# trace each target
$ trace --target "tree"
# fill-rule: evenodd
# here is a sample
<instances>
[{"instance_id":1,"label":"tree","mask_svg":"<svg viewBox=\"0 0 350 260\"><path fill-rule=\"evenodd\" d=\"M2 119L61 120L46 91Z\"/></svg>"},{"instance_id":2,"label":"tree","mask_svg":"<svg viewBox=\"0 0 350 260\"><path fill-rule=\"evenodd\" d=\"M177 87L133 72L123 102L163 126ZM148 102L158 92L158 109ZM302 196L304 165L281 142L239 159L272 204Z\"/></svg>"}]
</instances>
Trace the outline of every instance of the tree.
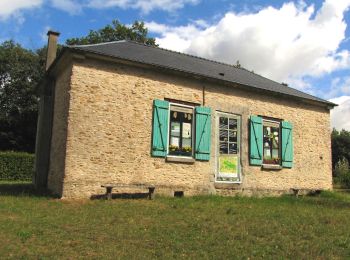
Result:
<instances>
[{"instance_id":1,"label":"tree","mask_svg":"<svg viewBox=\"0 0 350 260\"><path fill-rule=\"evenodd\" d=\"M135 21L130 27L122 24L117 20L113 20L112 23L99 30L90 30L89 35L79 38L75 38L67 39L66 42L67 45L76 45L95 44L99 43L115 41L124 40L130 40L135 41L149 45L157 46L154 38L148 37L148 30L145 26L144 22Z\"/></svg>"},{"instance_id":2,"label":"tree","mask_svg":"<svg viewBox=\"0 0 350 260\"><path fill-rule=\"evenodd\" d=\"M35 148L36 127L37 123L38 103L39 98L38 87L45 74L46 46L34 51L25 49L21 45L11 40L0 43L0 150L11 150L33 152ZM143 22L136 21L129 27L122 24L115 19L112 24L96 31L91 30L88 35L80 38L67 39L67 45L80 44L92 44L126 39L144 43L150 45L157 46L154 38L148 37L148 31ZM62 50L62 46L58 45L58 51Z\"/></svg>"},{"instance_id":3,"label":"tree","mask_svg":"<svg viewBox=\"0 0 350 260\"><path fill-rule=\"evenodd\" d=\"M34 52L24 48L12 41L5 41L0 46L0 150L16 150L34 152L37 119L38 103L38 95L37 91L39 82L42 78L44 74L44 58L40 56L40 52Z\"/></svg>"},{"instance_id":4,"label":"tree","mask_svg":"<svg viewBox=\"0 0 350 260\"><path fill-rule=\"evenodd\" d=\"M332 151L332 168L335 169L335 167L336 163L340 161L343 157L344 158L348 161L350 161L350 132L345 130L338 131L334 128L331 135ZM335 173L334 170L333 173Z\"/></svg>"}]
</instances>

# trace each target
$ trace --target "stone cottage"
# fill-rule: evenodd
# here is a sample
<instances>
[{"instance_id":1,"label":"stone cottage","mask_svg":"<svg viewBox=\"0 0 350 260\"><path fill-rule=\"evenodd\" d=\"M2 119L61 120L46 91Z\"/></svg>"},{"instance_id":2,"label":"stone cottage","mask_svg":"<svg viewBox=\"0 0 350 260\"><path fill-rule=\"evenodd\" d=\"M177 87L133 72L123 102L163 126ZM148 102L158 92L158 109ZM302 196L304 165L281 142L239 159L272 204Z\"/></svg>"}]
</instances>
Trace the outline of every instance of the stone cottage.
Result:
<instances>
[{"instance_id":1,"label":"stone cottage","mask_svg":"<svg viewBox=\"0 0 350 260\"><path fill-rule=\"evenodd\" d=\"M207 194L251 194L266 193L271 194L289 192L293 189L317 190L332 189L330 126L330 111L334 104L273 81L241 68L210 60L129 41L121 41L92 45L64 47L59 56L55 58L57 33L49 32L49 45L46 77L41 87L40 110L37 137L35 183L37 187L46 187L52 192L64 198L90 197L106 192L101 186L108 183L130 184L135 183L155 185L155 193L173 195L175 191L182 191L184 195Z\"/></svg>"}]
</instances>

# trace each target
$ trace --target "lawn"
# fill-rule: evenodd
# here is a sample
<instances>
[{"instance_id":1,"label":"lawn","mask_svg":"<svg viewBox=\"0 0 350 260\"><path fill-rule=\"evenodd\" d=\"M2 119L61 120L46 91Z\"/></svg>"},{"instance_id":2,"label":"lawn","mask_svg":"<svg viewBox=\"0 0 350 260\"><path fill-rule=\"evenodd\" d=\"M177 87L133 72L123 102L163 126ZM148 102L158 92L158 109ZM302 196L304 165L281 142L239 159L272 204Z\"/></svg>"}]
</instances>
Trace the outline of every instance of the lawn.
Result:
<instances>
[{"instance_id":1,"label":"lawn","mask_svg":"<svg viewBox=\"0 0 350 260\"><path fill-rule=\"evenodd\" d=\"M247 198L243 197L222 197L214 196L175 198L158 197L152 201L142 199L90 200L71 201L59 200L35 193L29 184L14 183L0 183L0 257L5 258L38 258L42 259L57 258L115 258L130 259L159 258L165 259L172 258L220 259L235 258L272 258L315 259L350 258L350 194L326 192L314 197Z\"/></svg>"}]
</instances>

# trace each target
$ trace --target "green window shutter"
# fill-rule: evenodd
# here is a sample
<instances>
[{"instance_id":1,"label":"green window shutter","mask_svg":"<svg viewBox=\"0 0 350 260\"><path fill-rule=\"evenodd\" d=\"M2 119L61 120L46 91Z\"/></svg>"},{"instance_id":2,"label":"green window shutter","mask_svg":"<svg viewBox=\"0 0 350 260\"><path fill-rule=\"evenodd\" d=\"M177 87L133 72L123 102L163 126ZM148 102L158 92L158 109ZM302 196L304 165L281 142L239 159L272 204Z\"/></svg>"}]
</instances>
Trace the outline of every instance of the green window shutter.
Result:
<instances>
[{"instance_id":1,"label":"green window shutter","mask_svg":"<svg viewBox=\"0 0 350 260\"><path fill-rule=\"evenodd\" d=\"M253 116L253 114L250 118L250 164L253 165L262 165L263 159L263 129L262 118L258 116Z\"/></svg>"},{"instance_id":2,"label":"green window shutter","mask_svg":"<svg viewBox=\"0 0 350 260\"><path fill-rule=\"evenodd\" d=\"M199 160L208 161L210 160L210 156L211 136L211 108L207 107L196 107L195 110L196 134L195 139L195 159Z\"/></svg>"},{"instance_id":3,"label":"green window shutter","mask_svg":"<svg viewBox=\"0 0 350 260\"><path fill-rule=\"evenodd\" d=\"M281 124L282 131L281 136L282 140L282 144L281 149L282 149L281 153L282 157L282 166L288 168L292 168L293 164L293 128L291 123L284 120Z\"/></svg>"},{"instance_id":4,"label":"green window shutter","mask_svg":"<svg viewBox=\"0 0 350 260\"><path fill-rule=\"evenodd\" d=\"M168 101L160 100L154 100L153 109L153 124L152 147L152 155L154 156L161 157L165 157L167 153L168 135L168 124L169 126L168 119L169 103Z\"/></svg>"}]
</instances>

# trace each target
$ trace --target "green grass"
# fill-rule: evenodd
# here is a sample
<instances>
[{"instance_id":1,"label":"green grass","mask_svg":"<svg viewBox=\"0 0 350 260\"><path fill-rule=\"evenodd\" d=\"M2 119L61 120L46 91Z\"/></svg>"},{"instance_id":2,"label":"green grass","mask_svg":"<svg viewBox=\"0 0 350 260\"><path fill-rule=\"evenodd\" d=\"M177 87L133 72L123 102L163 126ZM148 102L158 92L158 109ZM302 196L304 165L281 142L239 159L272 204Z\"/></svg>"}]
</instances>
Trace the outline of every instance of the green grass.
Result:
<instances>
[{"instance_id":1,"label":"green grass","mask_svg":"<svg viewBox=\"0 0 350 260\"><path fill-rule=\"evenodd\" d=\"M350 258L350 194L326 192L314 197L247 198L241 197L222 197L212 196L185 198L167 198L159 197L152 201L144 199L118 199L110 201L98 200L64 201L36 194L29 184L15 184L12 188L10 183L0 183L0 258L38 258L42 259L59 258L113 258L132 259L163 258L220 259L245 258L272 258L315 259Z\"/></svg>"}]
</instances>

